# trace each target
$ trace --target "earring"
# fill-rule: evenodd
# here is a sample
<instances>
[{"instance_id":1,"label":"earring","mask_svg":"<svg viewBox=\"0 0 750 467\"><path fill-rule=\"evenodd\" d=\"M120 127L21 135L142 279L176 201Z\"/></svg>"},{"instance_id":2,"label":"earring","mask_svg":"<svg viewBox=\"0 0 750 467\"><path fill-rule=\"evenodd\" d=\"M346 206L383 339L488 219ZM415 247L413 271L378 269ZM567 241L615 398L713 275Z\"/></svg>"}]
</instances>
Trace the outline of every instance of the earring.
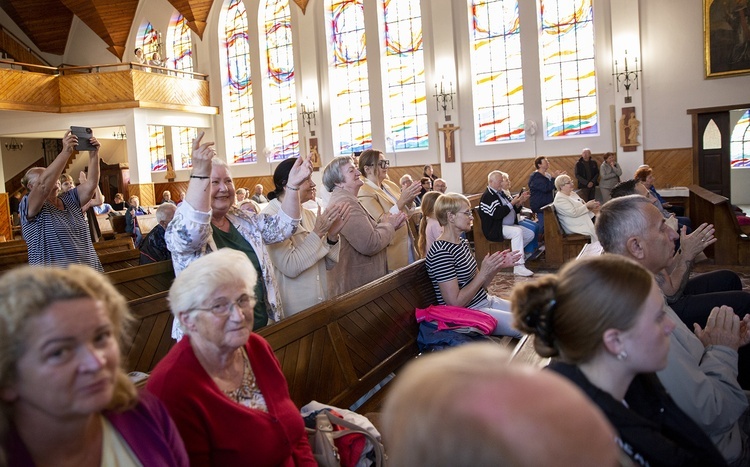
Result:
<instances>
[{"instance_id":1,"label":"earring","mask_svg":"<svg viewBox=\"0 0 750 467\"><path fill-rule=\"evenodd\" d=\"M617 358L619 361L623 361L627 359L628 356L625 350L622 350L619 354L618 352Z\"/></svg>"}]
</instances>

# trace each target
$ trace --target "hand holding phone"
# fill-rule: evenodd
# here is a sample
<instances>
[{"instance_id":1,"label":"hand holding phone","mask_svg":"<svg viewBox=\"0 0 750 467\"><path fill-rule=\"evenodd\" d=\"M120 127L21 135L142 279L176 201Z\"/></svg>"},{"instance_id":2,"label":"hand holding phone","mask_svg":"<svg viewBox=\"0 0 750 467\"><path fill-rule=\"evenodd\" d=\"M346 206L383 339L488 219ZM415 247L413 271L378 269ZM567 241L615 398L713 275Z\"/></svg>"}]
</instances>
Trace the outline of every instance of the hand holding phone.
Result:
<instances>
[{"instance_id":1,"label":"hand holding phone","mask_svg":"<svg viewBox=\"0 0 750 467\"><path fill-rule=\"evenodd\" d=\"M71 126L70 129L73 134L78 138L78 143L75 147L75 150L80 151L95 151L96 147L90 143L90 140L93 136L93 132L91 128L85 127Z\"/></svg>"}]
</instances>

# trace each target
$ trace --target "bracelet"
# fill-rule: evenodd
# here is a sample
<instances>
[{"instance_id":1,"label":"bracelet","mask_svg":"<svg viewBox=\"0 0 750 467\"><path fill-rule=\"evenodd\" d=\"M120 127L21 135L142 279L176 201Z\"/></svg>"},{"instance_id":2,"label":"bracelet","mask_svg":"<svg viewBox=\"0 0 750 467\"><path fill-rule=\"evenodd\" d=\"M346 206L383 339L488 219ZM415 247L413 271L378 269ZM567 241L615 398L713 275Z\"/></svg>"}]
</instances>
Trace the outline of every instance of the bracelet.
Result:
<instances>
[{"instance_id":1,"label":"bracelet","mask_svg":"<svg viewBox=\"0 0 750 467\"><path fill-rule=\"evenodd\" d=\"M337 244L339 240L338 239L335 241L331 241L326 235L326 240L328 244L332 246Z\"/></svg>"},{"instance_id":2,"label":"bracelet","mask_svg":"<svg viewBox=\"0 0 750 467\"><path fill-rule=\"evenodd\" d=\"M299 191L299 187L294 187L290 185L287 184L285 187L285 189L288 189L292 191Z\"/></svg>"},{"instance_id":3,"label":"bracelet","mask_svg":"<svg viewBox=\"0 0 750 467\"><path fill-rule=\"evenodd\" d=\"M210 176L204 176L190 175L189 179L198 179L203 180L210 179Z\"/></svg>"}]
</instances>

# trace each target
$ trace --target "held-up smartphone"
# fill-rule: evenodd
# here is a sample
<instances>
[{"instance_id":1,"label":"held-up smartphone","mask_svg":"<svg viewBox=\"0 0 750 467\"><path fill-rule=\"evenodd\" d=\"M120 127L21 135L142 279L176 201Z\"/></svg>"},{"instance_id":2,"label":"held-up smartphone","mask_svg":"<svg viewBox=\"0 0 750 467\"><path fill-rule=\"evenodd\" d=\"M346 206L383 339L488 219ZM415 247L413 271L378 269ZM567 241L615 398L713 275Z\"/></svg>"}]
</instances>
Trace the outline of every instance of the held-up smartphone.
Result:
<instances>
[{"instance_id":1,"label":"held-up smartphone","mask_svg":"<svg viewBox=\"0 0 750 467\"><path fill-rule=\"evenodd\" d=\"M70 129L73 134L77 136L78 140L78 144L75 146L75 150L80 151L93 151L97 149L92 145L89 140L93 135L92 129L87 127L70 126Z\"/></svg>"},{"instance_id":2,"label":"held-up smartphone","mask_svg":"<svg viewBox=\"0 0 750 467\"><path fill-rule=\"evenodd\" d=\"M522 194L527 190L526 187L522 187L522 188L519 193L520 196Z\"/></svg>"}]
</instances>

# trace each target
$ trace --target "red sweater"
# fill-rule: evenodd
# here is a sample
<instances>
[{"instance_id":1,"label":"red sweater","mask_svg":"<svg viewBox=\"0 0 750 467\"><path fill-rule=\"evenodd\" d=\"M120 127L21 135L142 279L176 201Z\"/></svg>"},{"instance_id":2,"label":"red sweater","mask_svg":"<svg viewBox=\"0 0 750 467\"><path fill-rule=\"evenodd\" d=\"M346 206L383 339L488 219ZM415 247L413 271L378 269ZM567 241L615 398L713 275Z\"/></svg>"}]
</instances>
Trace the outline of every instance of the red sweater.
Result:
<instances>
[{"instance_id":1,"label":"red sweater","mask_svg":"<svg viewBox=\"0 0 750 467\"><path fill-rule=\"evenodd\" d=\"M252 333L245 346L259 388L268 406L268 413L241 406L224 395L198 361L190 344L190 338L186 336L157 364L148 380L147 389L161 399L175 423L184 441L192 466L225 465L284 466L304 465L317 466L308 443L303 421L299 411L290 398L286 381L270 346L265 340Z\"/></svg>"}]
</instances>

